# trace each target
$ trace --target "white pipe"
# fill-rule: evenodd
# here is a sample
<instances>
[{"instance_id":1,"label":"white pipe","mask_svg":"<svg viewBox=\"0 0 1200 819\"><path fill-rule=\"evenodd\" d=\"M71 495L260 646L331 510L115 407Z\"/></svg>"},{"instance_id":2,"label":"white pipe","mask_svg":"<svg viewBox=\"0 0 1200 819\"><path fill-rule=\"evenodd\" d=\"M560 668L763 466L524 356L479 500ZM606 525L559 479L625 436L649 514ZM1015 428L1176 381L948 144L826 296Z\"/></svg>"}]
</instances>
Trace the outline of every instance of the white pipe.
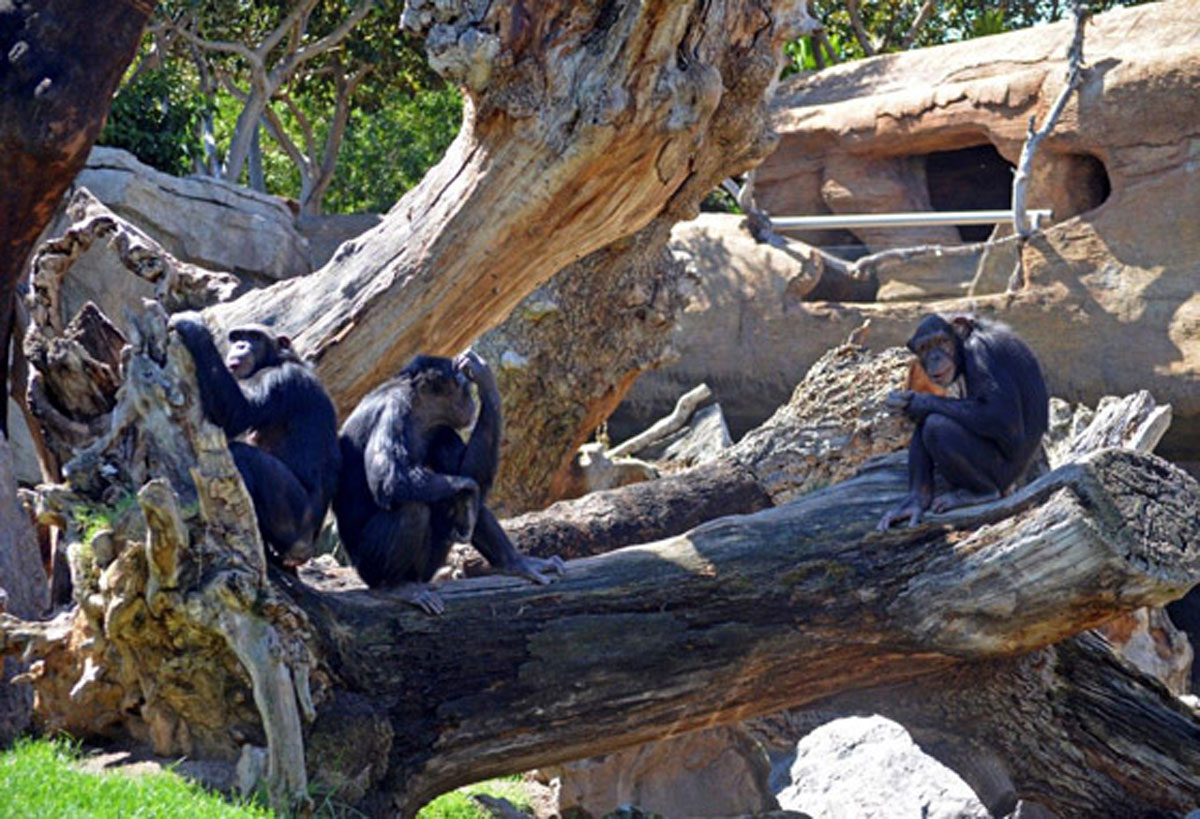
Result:
<instances>
[{"instance_id":1,"label":"white pipe","mask_svg":"<svg viewBox=\"0 0 1200 819\"><path fill-rule=\"evenodd\" d=\"M771 226L778 230L810 230L844 228L887 227L919 227L939 225L986 225L1010 222L1014 219L1012 210L976 210L971 211L923 212L867 214L836 214L794 217L770 217ZM1032 222L1036 226L1049 219L1052 213L1049 209L1034 209L1027 211Z\"/></svg>"}]
</instances>

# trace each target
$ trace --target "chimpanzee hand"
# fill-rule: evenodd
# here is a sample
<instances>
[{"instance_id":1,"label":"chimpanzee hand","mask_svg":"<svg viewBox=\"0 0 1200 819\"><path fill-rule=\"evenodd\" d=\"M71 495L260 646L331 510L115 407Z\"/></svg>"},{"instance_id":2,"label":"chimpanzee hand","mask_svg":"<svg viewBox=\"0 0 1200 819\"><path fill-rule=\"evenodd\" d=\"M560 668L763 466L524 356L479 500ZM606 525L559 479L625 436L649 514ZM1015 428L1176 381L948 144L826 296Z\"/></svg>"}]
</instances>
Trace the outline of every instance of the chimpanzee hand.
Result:
<instances>
[{"instance_id":1,"label":"chimpanzee hand","mask_svg":"<svg viewBox=\"0 0 1200 819\"><path fill-rule=\"evenodd\" d=\"M177 332L186 346L190 349L199 339L211 340L211 335L200 313L193 311L185 311L171 315L168 322L168 328Z\"/></svg>"},{"instance_id":2,"label":"chimpanzee hand","mask_svg":"<svg viewBox=\"0 0 1200 819\"><path fill-rule=\"evenodd\" d=\"M547 558L542 558L526 555L518 554L516 560L513 564L499 567L503 573L523 578L541 585L549 584L554 582L565 574L565 562L557 555Z\"/></svg>"},{"instance_id":3,"label":"chimpanzee hand","mask_svg":"<svg viewBox=\"0 0 1200 819\"><path fill-rule=\"evenodd\" d=\"M494 377L487 363L472 349L468 349L454 358L453 363L454 368L461 373L469 380L483 386L489 383L494 384Z\"/></svg>"},{"instance_id":4,"label":"chimpanzee hand","mask_svg":"<svg viewBox=\"0 0 1200 819\"><path fill-rule=\"evenodd\" d=\"M920 422L932 412L934 408L930 405L929 396L909 390L892 391L885 400L885 405L893 410L902 411L907 417L916 422Z\"/></svg>"},{"instance_id":5,"label":"chimpanzee hand","mask_svg":"<svg viewBox=\"0 0 1200 819\"><path fill-rule=\"evenodd\" d=\"M908 409L915 395L914 391L908 390L891 391L885 400L885 404L888 408L896 411L907 412Z\"/></svg>"}]
</instances>

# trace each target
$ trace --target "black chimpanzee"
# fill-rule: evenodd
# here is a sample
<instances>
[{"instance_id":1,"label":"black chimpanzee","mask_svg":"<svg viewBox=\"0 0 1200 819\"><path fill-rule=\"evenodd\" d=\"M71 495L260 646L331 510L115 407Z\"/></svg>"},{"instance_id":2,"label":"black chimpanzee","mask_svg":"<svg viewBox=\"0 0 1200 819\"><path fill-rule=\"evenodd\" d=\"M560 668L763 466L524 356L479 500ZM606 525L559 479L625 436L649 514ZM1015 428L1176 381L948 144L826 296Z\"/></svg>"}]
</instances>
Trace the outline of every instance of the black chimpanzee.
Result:
<instances>
[{"instance_id":1,"label":"black chimpanzee","mask_svg":"<svg viewBox=\"0 0 1200 819\"><path fill-rule=\"evenodd\" d=\"M434 615L445 611L441 598L426 585L444 563L453 542L471 542L496 569L540 583L550 583L565 570L561 558L543 559L519 554L484 501L497 473L501 432L501 401L494 377L485 362L471 350L453 359L417 355L395 378L379 386L358 405L341 429L342 469L334 505L340 537L358 573L369 586L395 588L402 599ZM457 431L469 427L475 411L470 382L478 386L480 410L469 440L465 444Z\"/></svg>"},{"instance_id":2,"label":"black chimpanzee","mask_svg":"<svg viewBox=\"0 0 1200 819\"><path fill-rule=\"evenodd\" d=\"M246 441L231 441L229 448L253 502L268 557L290 569L307 559L334 493L340 465L335 408L314 372L298 358L286 336L280 336L259 325L243 325L228 331L229 353L224 363L201 317L193 312L173 315L171 324L195 361L201 400L206 417L223 429L230 440L245 433Z\"/></svg>"},{"instance_id":3,"label":"black chimpanzee","mask_svg":"<svg viewBox=\"0 0 1200 819\"><path fill-rule=\"evenodd\" d=\"M1038 450L1048 424L1048 395L1038 362L1029 347L1005 325L971 316L955 316L949 321L935 314L925 317L906 346L919 357L924 370L936 384L946 388L961 376L966 395L956 398L903 391L892 392L887 405L904 411L917 425L908 451L909 493L902 503L879 520L880 531L907 517L909 526L916 525L927 508L939 513L959 506L987 501L1009 493ZM934 498L934 471L943 477L952 490Z\"/></svg>"}]
</instances>

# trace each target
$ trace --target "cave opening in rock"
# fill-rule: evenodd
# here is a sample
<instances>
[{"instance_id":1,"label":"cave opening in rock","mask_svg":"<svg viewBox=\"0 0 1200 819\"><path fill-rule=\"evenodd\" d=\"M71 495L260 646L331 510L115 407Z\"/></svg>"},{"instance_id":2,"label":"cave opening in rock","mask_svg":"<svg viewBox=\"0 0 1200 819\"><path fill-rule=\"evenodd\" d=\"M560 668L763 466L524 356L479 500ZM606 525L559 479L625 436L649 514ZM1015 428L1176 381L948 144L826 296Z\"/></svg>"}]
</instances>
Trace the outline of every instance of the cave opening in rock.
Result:
<instances>
[{"instance_id":1,"label":"cave opening in rock","mask_svg":"<svg viewBox=\"0 0 1200 819\"><path fill-rule=\"evenodd\" d=\"M954 150L935 152L926 155L926 175L932 209L938 211L1009 209L1011 205L1014 166L1002 157L991 143ZM958 226L963 242L980 242L988 239L993 229L990 225Z\"/></svg>"}]
</instances>

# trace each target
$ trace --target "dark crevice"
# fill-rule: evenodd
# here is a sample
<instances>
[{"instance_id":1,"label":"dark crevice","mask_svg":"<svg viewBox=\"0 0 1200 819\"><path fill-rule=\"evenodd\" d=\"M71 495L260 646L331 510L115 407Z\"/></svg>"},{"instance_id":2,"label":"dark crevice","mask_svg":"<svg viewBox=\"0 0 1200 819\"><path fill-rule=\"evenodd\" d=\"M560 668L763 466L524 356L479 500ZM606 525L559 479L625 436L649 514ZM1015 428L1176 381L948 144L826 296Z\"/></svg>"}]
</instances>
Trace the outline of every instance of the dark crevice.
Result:
<instances>
[{"instance_id":1,"label":"dark crevice","mask_svg":"<svg viewBox=\"0 0 1200 819\"><path fill-rule=\"evenodd\" d=\"M1014 166L1005 160L990 143L956 150L935 152L926 155L926 175L931 205L934 211L1009 209L1011 205ZM990 225L958 226L961 239L965 242L987 241L993 229Z\"/></svg>"}]
</instances>

